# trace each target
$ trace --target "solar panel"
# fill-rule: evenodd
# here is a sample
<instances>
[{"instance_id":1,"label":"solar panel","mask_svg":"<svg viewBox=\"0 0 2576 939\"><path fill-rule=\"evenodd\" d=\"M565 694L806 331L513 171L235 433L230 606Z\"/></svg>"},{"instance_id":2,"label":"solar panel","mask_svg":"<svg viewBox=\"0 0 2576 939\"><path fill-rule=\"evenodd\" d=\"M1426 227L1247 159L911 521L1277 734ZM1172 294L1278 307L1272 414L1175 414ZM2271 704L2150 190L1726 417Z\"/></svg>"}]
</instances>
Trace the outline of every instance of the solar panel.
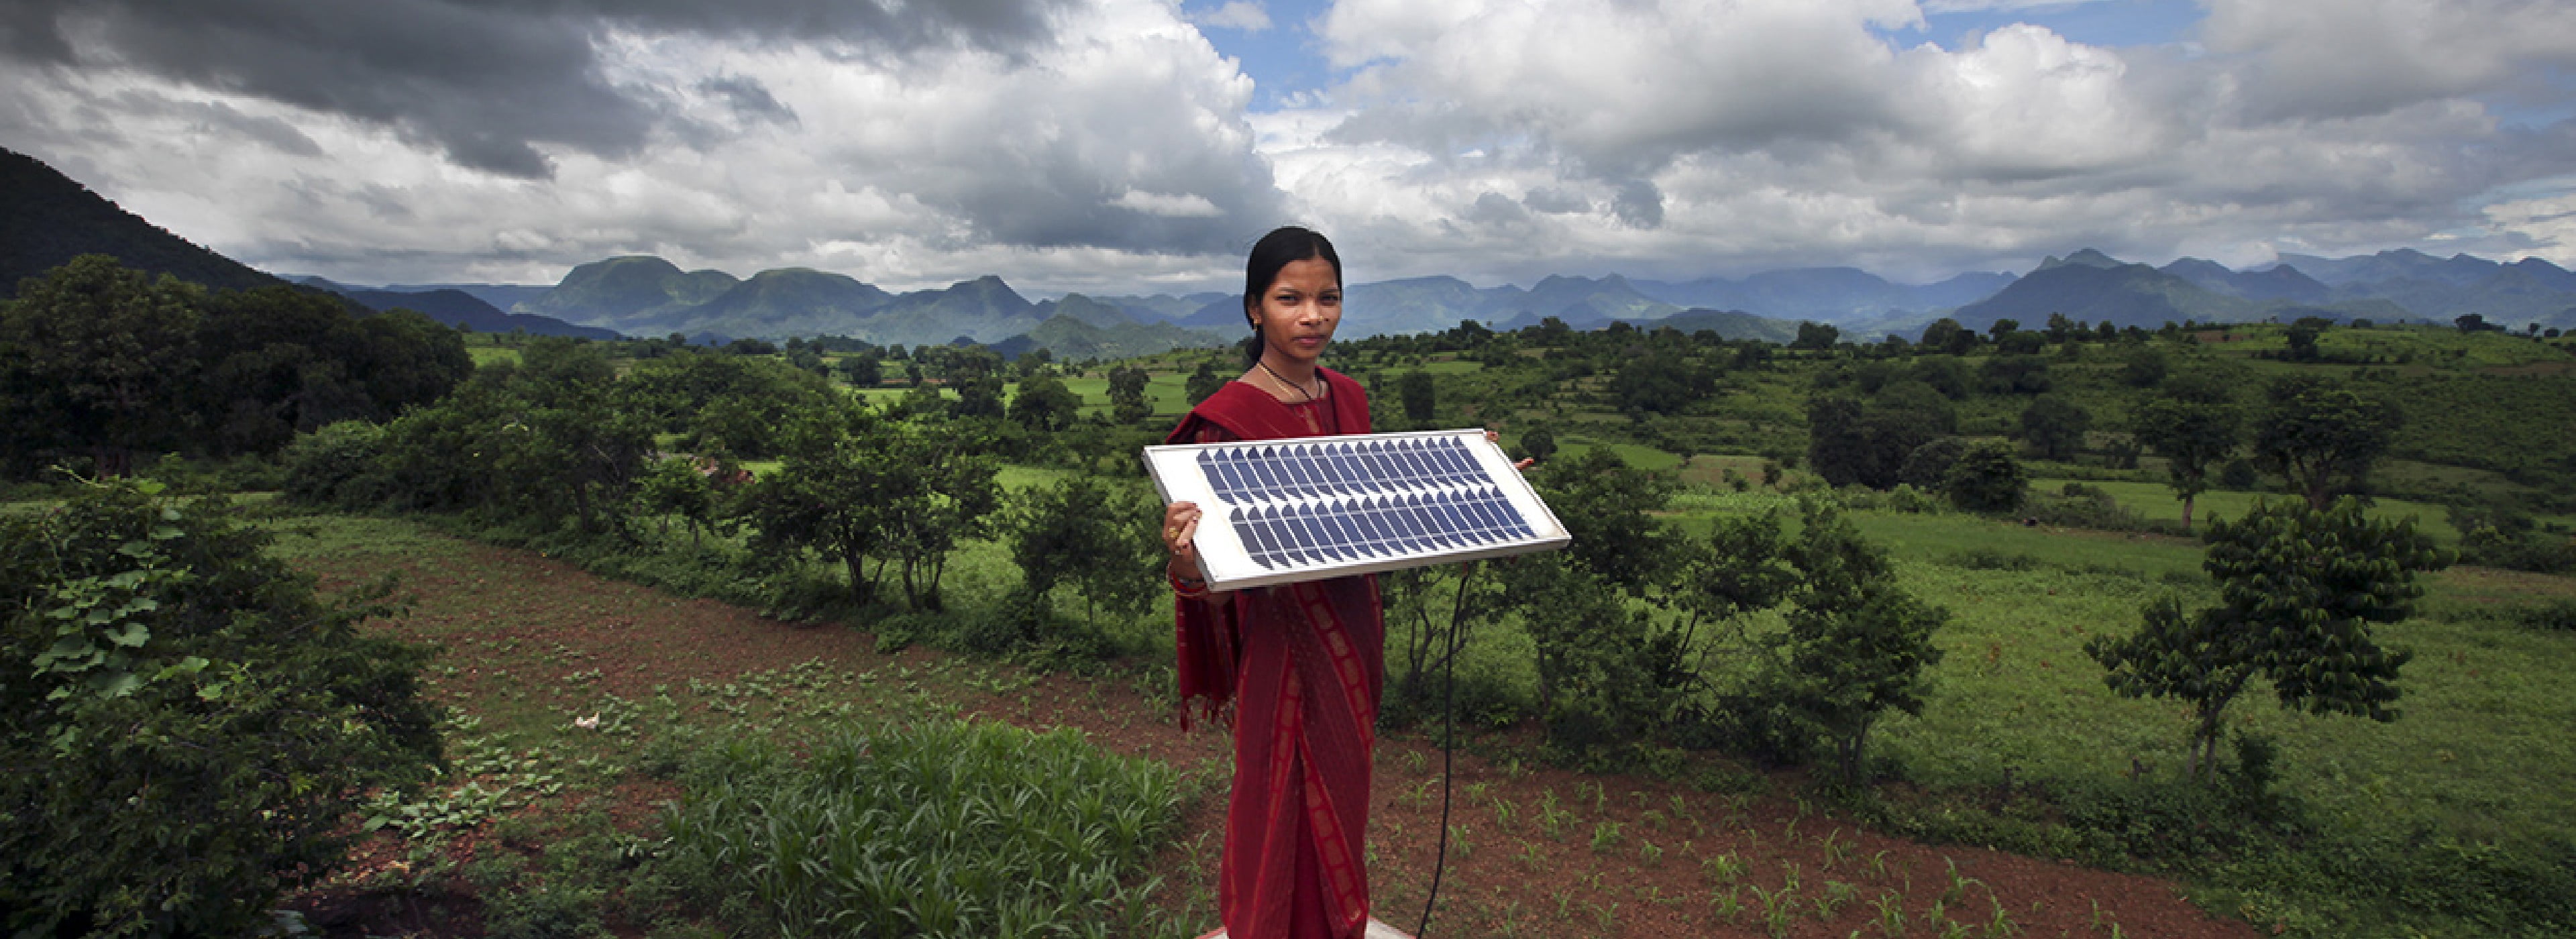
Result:
<instances>
[{"instance_id":1,"label":"solar panel","mask_svg":"<svg viewBox=\"0 0 2576 939\"><path fill-rule=\"evenodd\" d=\"M1194 501L1203 512L1196 539L1203 570L1213 589L1228 590L1555 549L1571 539L1503 452L1476 429L1147 447L1143 455L1165 502Z\"/></svg>"}]
</instances>

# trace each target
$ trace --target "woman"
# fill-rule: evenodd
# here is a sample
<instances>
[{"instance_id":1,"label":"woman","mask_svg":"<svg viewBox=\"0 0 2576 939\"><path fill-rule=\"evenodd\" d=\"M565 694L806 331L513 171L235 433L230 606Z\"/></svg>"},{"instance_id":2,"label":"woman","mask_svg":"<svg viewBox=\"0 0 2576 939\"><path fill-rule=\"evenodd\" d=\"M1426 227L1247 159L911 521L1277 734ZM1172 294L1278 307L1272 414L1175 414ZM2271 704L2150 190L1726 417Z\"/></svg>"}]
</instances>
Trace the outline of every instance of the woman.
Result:
<instances>
[{"instance_id":1,"label":"woman","mask_svg":"<svg viewBox=\"0 0 2576 939\"><path fill-rule=\"evenodd\" d=\"M1229 939L1354 939L1367 929L1370 904L1364 854L1374 724L1383 678L1383 621L1375 578L1363 575L1213 595L1203 578L1193 540L1202 515L1196 504L1169 504L1162 529L1178 611L1178 681L1186 722L1193 703L1211 714L1234 702L1235 774L1220 875L1220 914ZM1252 332L1252 367L1197 406L1167 439L1173 444L1369 433L1368 406L1360 384L1317 363L1341 316L1341 265L1329 240L1305 228L1275 230L1254 245L1246 266L1245 313Z\"/></svg>"}]
</instances>

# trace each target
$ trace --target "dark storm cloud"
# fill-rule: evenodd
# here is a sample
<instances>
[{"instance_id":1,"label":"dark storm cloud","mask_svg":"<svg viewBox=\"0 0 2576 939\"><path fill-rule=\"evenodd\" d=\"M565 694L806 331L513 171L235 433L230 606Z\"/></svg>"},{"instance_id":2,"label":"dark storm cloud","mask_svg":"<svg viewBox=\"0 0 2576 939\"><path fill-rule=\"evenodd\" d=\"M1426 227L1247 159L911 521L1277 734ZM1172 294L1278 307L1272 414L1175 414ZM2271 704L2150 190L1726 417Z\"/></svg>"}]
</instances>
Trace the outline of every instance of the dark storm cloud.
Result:
<instances>
[{"instance_id":1,"label":"dark storm cloud","mask_svg":"<svg viewBox=\"0 0 2576 939\"><path fill-rule=\"evenodd\" d=\"M728 75L701 81L698 86L700 91L724 99L737 116L747 121L766 120L790 126L797 126L798 118L793 110L775 98L763 84L751 77Z\"/></svg>"},{"instance_id":2,"label":"dark storm cloud","mask_svg":"<svg viewBox=\"0 0 2576 939\"><path fill-rule=\"evenodd\" d=\"M1013 56L1046 39L1049 17L1062 0L950 0L938 3L651 0L378 0L334 4L297 0L12 0L0 33L0 55L69 67L119 65L210 89L252 95L391 127L408 137L440 148L461 165L519 177L543 178L552 171L538 144L558 145L612 158L634 154L668 110L659 92L617 85L603 74L593 41L612 28L810 44L855 56L899 55L924 48L976 48ZM728 96L738 107L778 103L752 85Z\"/></svg>"},{"instance_id":3,"label":"dark storm cloud","mask_svg":"<svg viewBox=\"0 0 2576 939\"><path fill-rule=\"evenodd\" d=\"M1626 182L1620 186L1612 204L1612 212L1622 223L1635 228L1652 229L1660 227L1664 220L1664 198L1662 192L1650 181L1640 179Z\"/></svg>"}]
</instances>

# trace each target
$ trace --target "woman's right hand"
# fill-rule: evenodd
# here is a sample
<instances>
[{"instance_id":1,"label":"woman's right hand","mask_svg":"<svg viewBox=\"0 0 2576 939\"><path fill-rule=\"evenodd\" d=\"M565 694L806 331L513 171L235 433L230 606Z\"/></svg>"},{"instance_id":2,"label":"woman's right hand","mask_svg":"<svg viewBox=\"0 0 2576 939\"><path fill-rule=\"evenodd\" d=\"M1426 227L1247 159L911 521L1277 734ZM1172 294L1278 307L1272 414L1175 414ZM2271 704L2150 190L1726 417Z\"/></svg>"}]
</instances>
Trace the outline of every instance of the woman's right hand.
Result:
<instances>
[{"instance_id":1,"label":"woman's right hand","mask_svg":"<svg viewBox=\"0 0 2576 939\"><path fill-rule=\"evenodd\" d=\"M1197 572L1197 553L1194 541L1201 515L1199 508L1193 502L1176 502L1168 505L1161 529L1163 543L1175 562L1176 569L1186 566L1186 573L1194 577Z\"/></svg>"}]
</instances>

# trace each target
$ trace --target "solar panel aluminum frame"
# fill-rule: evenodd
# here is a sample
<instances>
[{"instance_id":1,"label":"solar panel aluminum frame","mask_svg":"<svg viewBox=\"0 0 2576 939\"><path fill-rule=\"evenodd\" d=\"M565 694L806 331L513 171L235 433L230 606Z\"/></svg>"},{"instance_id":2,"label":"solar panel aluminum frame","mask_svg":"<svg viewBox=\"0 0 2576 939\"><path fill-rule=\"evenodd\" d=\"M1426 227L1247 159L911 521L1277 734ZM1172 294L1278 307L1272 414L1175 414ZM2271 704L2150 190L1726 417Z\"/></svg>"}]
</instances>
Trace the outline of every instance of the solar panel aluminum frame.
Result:
<instances>
[{"instance_id":1,"label":"solar panel aluminum frame","mask_svg":"<svg viewBox=\"0 0 2576 939\"><path fill-rule=\"evenodd\" d=\"M1194 502L1204 514L1195 536L1202 572L1213 590L1224 591L1560 549L1571 541L1570 535L1499 446L1487 440L1481 428L1359 435L1320 436L1207 444L1158 445L1144 448L1143 458L1164 502ZM1203 451L1270 446L1399 441L1424 438L1452 438L1534 534L1498 543L1404 556L1307 563L1287 570L1259 565L1229 520L1233 506L1219 498L1197 458Z\"/></svg>"}]
</instances>

